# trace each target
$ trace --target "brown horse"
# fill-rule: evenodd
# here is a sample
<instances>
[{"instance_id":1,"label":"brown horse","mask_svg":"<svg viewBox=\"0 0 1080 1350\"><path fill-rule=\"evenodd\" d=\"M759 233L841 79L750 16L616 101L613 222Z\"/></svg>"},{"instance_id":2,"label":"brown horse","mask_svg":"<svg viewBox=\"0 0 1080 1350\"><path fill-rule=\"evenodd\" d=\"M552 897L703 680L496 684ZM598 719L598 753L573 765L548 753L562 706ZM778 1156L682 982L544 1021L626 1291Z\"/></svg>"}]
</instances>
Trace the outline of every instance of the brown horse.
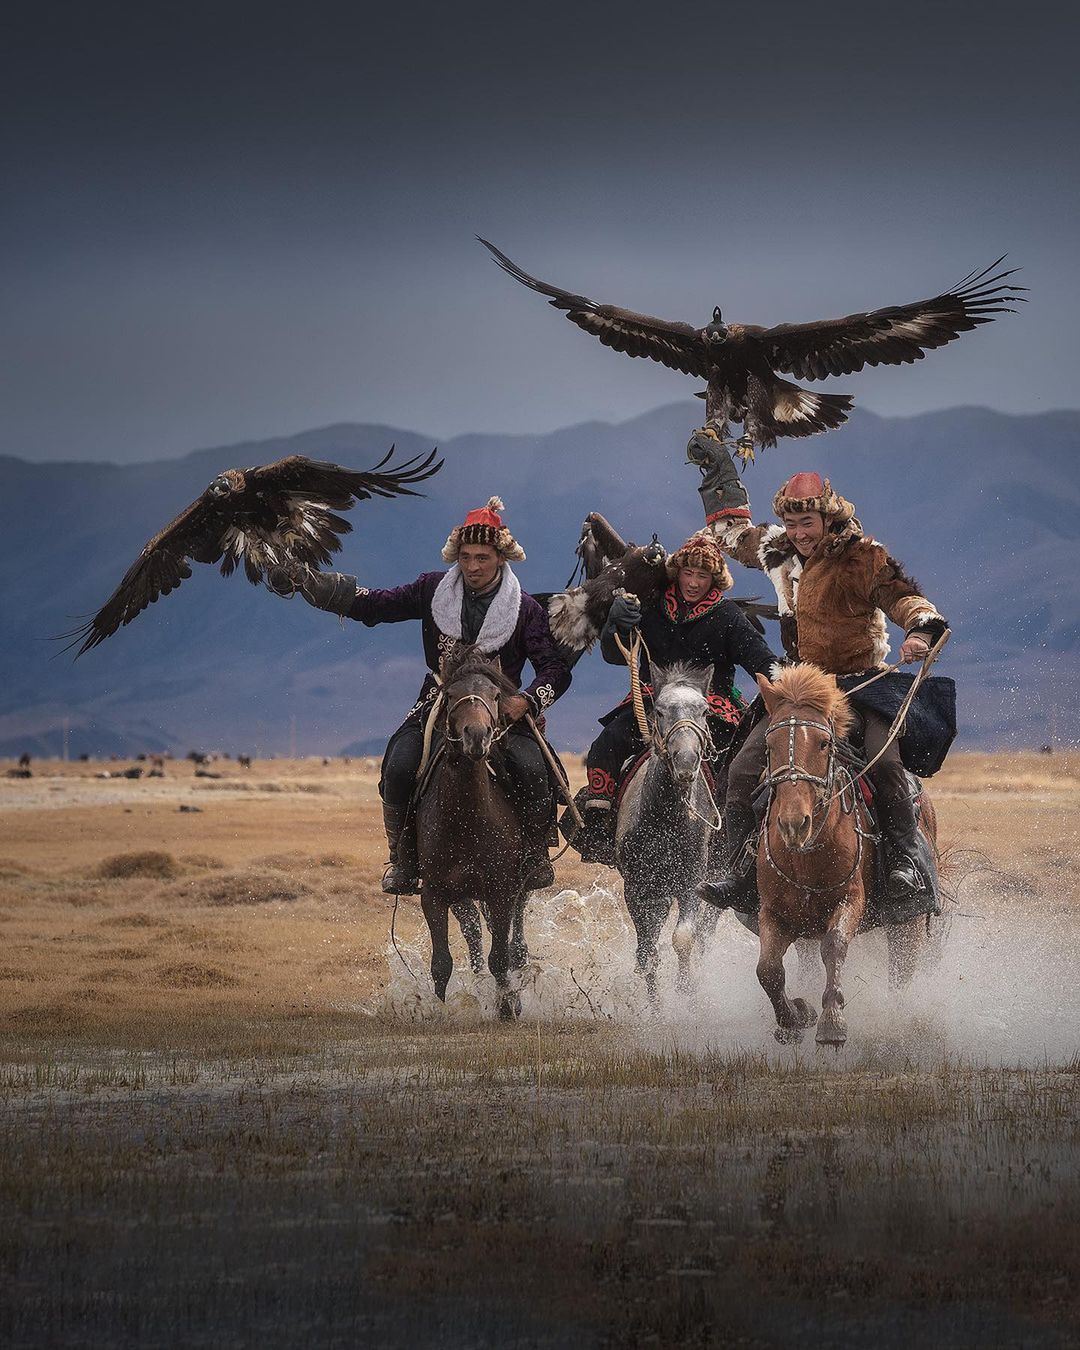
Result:
<instances>
[{"instance_id":1,"label":"brown horse","mask_svg":"<svg viewBox=\"0 0 1080 1350\"><path fill-rule=\"evenodd\" d=\"M512 682L474 647L459 646L443 664L440 719L443 747L416 805L417 851L422 884L421 902L432 940L431 974L438 997L443 1001L454 964L448 942L448 912L454 909L469 945L474 969L483 968L477 904L487 921L491 937L488 966L499 988L499 1014L506 1019L520 1014L520 997L510 988L509 973L523 968L529 958L524 935L525 892L522 886L526 849L524 832L503 771L497 771L501 739L509 728L500 722L499 696L518 692Z\"/></svg>"},{"instance_id":2,"label":"brown horse","mask_svg":"<svg viewBox=\"0 0 1080 1350\"><path fill-rule=\"evenodd\" d=\"M773 1004L777 1021L776 1038L783 1042L800 1041L805 1027L817 1024L817 1042L839 1047L847 1040L841 972L850 942L860 928L874 881L875 853L873 828L852 768L840 758L838 746L855 717L835 678L808 663L785 668L774 682L757 676L768 717L766 784L771 795L767 821L758 844L757 882L760 901L758 978ZM790 945L799 938L819 938L827 978L820 1021L805 1000L787 998L783 958ZM910 978L926 929L925 915L887 928L890 982L894 987ZM928 797L924 798L921 827L933 845L937 826Z\"/></svg>"}]
</instances>

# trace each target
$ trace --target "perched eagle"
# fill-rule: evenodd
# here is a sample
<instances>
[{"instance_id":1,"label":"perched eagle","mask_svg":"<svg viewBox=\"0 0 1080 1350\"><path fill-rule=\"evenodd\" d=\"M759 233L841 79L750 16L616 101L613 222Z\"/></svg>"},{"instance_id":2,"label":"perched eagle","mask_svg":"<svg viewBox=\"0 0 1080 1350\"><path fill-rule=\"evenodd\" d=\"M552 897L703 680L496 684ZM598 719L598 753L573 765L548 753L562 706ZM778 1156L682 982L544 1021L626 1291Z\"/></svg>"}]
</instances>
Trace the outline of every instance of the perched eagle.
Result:
<instances>
[{"instance_id":1,"label":"perched eagle","mask_svg":"<svg viewBox=\"0 0 1080 1350\"><path fill-rule=\"evenodd\" d=\"M666 570L667 553L656 539L644 547L624 542L619 534L601 514L591 513L585 519L577 552L583 564L586 578L582 584L548 598L547 605L552 635L564 650L575 657L591 647L600 635L616 592L622 589L637 596L645 609L657 603L669 581ZM761 632L761 618L779 619L776 606L759 604L756 599L732 598Z\"/></svg>"},{"instance_id":2,"label":"perched eagle","mask_svg":"<svg viewBox=\"0 0 1080 1350\"><path fill-rule=\"evenodd\" d=\"M996 272L1002 258L984 270L970 274L949 291L930 299L814 323L779 325L771 328L723 322L720 307L714 308L711 322L703 327L667 321L596 302L539 281L522 270L490 242L480 239L501 267L522 284L550 298L551 305L565 312L570 320L614 350L654 360L674 369L706 380L706 420L727 436L729 419L743 423L742 453L752 459L754 446L771 447L781 436L803 436L837 427L845 421L854 401L850 395L817 393L779 378L777 371L810 380L854 373L865 366L909 364L1004 312L1013 312L1012 303L1025 299L1018 292L1026 289L1006 282L1018 269Z\"/></svg>"},{"instance_id":3,"label":"perched eagle","mask_svg":"<svg viewBox=\"0 0 1080 1350\"><path fill-rule=\"evenodd\" d=\"M417 494L412 486L433 476L442 466L435 450L388 468L394 446L371 471L359 471L294 455L265 466L223 470L191 504L147 543L108 601L88 622L63 636L72 639L67 649L81 642L76 658L100 643L193 573L188 560L209 564L220 562L221 575L229 575L242 563L249 581L259 584L267 568L294 562L314 567L328 563L341 544L340 535L351 532L352 525L334 512L351 509L356 500Z\"/></svg>"}]
</instances>

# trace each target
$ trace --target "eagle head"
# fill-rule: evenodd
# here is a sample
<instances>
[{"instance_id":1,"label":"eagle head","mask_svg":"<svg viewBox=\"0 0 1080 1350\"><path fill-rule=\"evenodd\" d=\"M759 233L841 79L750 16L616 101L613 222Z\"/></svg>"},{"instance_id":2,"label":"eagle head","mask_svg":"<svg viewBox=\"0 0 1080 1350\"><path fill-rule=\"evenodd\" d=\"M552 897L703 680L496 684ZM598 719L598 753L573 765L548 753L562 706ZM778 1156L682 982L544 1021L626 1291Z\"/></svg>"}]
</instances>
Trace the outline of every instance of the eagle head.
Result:
<instances>
[{"instance_id":1,"label":"eagle head","mask_svg":"<svg viewBox=\"0 0 1080 1350\"><path fill-rule=\"evenodd\" d=\"M728 329L723 322L721 310L718 306L714 308L711 322L704 330L707 340L711 343L720 343L726 341L729 335Z\"/></svg>"},{"instance_id":2,"label":"eagle head","mask_svg":"<svg viewBox=\"0 0 1080 1350\"><path fill-rule=\"evenodd\" d=\"M228 496L234 492L242 491L244 487L244 476L241 471L234 469L228 469L219 474L210 484L207 490L210 496L216 499L220 499Z\"/></svg>"}]
</instances>

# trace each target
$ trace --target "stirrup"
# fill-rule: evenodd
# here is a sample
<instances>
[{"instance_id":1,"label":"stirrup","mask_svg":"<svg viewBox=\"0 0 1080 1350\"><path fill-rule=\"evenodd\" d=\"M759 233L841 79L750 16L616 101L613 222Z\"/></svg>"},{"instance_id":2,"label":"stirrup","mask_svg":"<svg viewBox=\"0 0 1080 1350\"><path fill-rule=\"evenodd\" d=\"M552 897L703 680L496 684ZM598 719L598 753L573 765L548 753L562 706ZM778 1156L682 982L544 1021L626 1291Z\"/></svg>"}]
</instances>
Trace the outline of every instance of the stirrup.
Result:
<instances>
[{"instance_id":1,"label":"stirrup","mask_svg":"<svg viewBox=\"0 0 1080 1350\"><path fill-rule=\"evenodd\" d=\"M889 870L886 887L889 898L902 899L910 896L923 894L927 888L919 869L909 859L904 858Z\"/></svg>"},{"instance_id":2,"label":"stirrup","mask_svg":"<svg viewBox=\"0 0 1080 1350\"><path fill-rule=\"evenodd\" d=\"M386 868L382 877L381 888L384 893L395 895L420 895L420 883L418 878L414 877L410 878L406 870L401 868L396 862L391 862Z\"/></svg>"}]
</instances>

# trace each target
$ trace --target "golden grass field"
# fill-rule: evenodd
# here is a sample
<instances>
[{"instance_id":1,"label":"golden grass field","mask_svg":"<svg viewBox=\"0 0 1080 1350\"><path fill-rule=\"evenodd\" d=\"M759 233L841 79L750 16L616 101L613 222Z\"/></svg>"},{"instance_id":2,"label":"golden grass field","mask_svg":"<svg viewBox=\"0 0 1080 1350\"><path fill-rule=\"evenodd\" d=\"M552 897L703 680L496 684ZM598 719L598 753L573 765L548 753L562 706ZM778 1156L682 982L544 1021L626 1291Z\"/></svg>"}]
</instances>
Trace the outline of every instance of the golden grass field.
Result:
<instances>
[{"instance_id":1,"label":"golden grass field","mask_svg":"<svg viewBox=\"0 0 1080 1350\"><path fill-rule=\"evenodd\" d=\"M189 763L169 763L164 780L96 778L123 765L37 763L28 781L0 775L0 1196L2 1203L0 1339L3 1344L470 1345L503 1346L881 1344L1059 1346L1080 1340L1080 1059L1078 1051L1080 755L957 755L932 784L958 895L942 960L899 997L885 991L879 935L858 939L847 978L851 1040L842 1053L774 1045L770 1009L754 978L755 941L725 915L689 1000L670 991L658 1016L643 1008L615 874L562 858L557 887L530 902L523 1021L493 1024L486 980L456 974L445 1009L429 991L418 902L402 899L396 929L407 967L388 946L392 903L377 890L384 852L372 762L215 762L216 778L196 778Z\"/></svg>"}]
</instances>

